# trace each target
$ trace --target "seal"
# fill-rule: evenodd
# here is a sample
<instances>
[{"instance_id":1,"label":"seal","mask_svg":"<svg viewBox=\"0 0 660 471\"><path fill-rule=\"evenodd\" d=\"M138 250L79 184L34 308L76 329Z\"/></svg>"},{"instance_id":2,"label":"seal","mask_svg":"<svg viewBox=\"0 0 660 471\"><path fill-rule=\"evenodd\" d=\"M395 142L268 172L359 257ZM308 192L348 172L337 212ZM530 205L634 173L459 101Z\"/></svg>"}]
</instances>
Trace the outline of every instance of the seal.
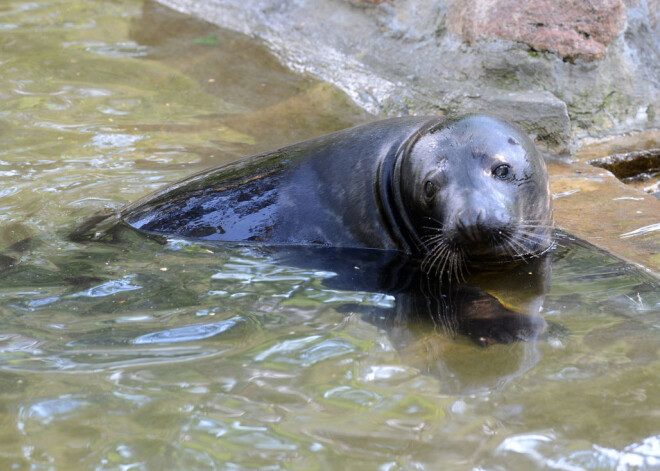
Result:
<instances>
[{"instance_id":1,"label":"seal","mask_svg":"<svg viewBox=\"0 0 660 471\"><path fill-rule=\"evenodd\" d=\"M539 255L551 246L551 214L548 178L544 162L530 139L518 127L494 117L482 115L468 115L454 118L434 117L401 117L365 124L253 156L197 174L146 197L125 208L120 215L123 222L142 233L212 241L257 242L264 244L307 245L395 250L423 258L422 268L428 273L448 273L459 279L465 267L475 263L508 261Z\"/></svg>"}]
</instances>

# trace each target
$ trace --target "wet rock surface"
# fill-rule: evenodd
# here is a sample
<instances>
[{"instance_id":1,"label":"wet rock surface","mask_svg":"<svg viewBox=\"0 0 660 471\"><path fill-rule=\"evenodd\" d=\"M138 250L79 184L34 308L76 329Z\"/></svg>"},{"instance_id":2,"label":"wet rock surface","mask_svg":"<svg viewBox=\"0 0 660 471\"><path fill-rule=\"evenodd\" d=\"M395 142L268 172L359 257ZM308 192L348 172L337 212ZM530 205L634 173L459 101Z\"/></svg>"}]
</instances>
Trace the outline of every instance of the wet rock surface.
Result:
<instances>
[{"instance_id":1,"label":"wet rock surface","mask_svg":"<svg viewBox=\"0 0 660 471\"><path fill-rule=\"evenodd\" d=\"M589 164L595 160L612 160L617 155L646 155L652 150L660 147L660 131L651 130L600 139L584 139L571 162L548 162L554 200L555 218L557 225L578 236L627 260L632 261L660 274L660 201L655 194L658 177L648 180L623 183L610 170Z\"/></svg>"},{"instance_id":2,"label":"wet rock surface","mask_svg":"<svg viewBox=\"0 0 660 471\"><path fill-rule=\"evenodd\" d=\"M586 140L574 156L582 162L611 171L617 178L629 185L646 193L652 193L659 197L658 183L660 179L660 131L648 130L591 142Z\"/></svg>"},{"instance_id":3,"label":"wet rock surface","mask_svg":"<svg viewBox=\"0 0 660 471\"><path fill-rule=\"evenodd\" d=\"M626 260L646 268L660 274L660 201L651 194L646 194L619 181L611 172L580 162L569 163L557 161L549 163L555 222L557 226L568 233L586 240Z\"/></svg>"},{"instance_id":4,"label":"wet rock surface","mask_svg":"<svg viewBox=\"0 0 660 471\"><path fill-rule=\"evenodd\" d=\"M651 179L660 172L660 149L651 149L619 154L614 154L604 158L596 159L587 162L590 164L611 171L615 176L623 181L642 181Z\"/></svg>"}]
</instances>

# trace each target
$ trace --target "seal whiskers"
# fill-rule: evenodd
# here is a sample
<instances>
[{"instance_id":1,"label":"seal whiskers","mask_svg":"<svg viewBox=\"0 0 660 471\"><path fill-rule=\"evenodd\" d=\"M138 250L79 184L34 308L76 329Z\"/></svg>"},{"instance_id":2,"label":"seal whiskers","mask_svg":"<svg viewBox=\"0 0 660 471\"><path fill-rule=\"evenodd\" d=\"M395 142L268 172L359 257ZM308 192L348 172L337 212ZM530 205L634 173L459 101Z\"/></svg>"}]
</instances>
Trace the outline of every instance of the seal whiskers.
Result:
<instances>
[{"instance_id":1,"label":"seal whiskers","mask_svg":"<svg viewBox=\"0 0 660 471\"><path fill-rule=\"evenodd\" d=\"M537 257L544 253L551 248L552 243L546 242L549 238L545 231L549 230L551 226L537 225L528 225L531 229L526 229L524 225L516 225L516 231L508 234L503 234L502 244L511 250L511 254L514 259L524 259ZM540 232L534 231L533 229L539 229Z\"/></svg>"},{"instance_id":2,"label":"seal whiskers","mask_svg":"<svg viewBox=\"0 0 660 471\"><path fill-rule=\"evenodd\" d=\"M461 247L447 239L440 223L432 218L429 218L439 226L425 226L425 228L436 233L424 235L421 239L424 245L425 255L423 259L421 268L425 273L429 274L433 273L436 277L440 277L444 273L446 268L449 275L449 279L455 279L460 282L466 280L465 271L467 268L465 255Z\"/></svg>"},{"instance_id":3,"label":"seal whiskers","mask_svg":"<svg viewBox=\"0 0 660 471\"><path fill-rule=\"evenodd\" d=\"M494 261L501 262L508 260L516 261L539 257L552 247L548 233L554 227L541 220L526 219L518 221L511 221L505 226L495 229L490 228L483 233L475 236L481 239L480 245L488 245L488 251L492 253ZM465 247L458 241L454 240L448 235L444 224L435 218L427 217L433 225L422 226L426 233L420 238L423 244L424 254L421 268L425 273L439 277L443 274L447 274L450 280L465 281L470 263L480 259L479 255L470 254L469 246Z\"/></svg>"}]
</instances>

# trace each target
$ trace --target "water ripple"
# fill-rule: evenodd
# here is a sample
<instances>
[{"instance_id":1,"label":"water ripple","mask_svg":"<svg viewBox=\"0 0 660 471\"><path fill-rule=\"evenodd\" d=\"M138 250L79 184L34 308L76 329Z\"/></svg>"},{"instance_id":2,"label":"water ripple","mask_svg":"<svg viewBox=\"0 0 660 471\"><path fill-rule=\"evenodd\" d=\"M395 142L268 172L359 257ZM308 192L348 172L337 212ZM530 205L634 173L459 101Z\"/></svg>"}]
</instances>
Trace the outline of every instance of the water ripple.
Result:
<instances>
[{"instance_id":1,"label":"water ripple","mask_svg":"<svg viewBox=\"0 0 660 471\"><path fill-rule=\"evenodd\" d=\"M37 402L27 408L23 408L19 414L19 429L25 429L25 421L36 420L43 424L48 424L58 417L66 416L88 404L86 402L73 399L71 395L67 395L56 399L49 399Z\"/></svg>"},{"instance_id":2,"label":"water ripple","mask_svg":"<svg viewBox=\"0 0 660 471\"><path fill-rule=\"evenodd\" d=\"M212 337L228 330L245 320L240 317L236 316L220 322L180 327L151 333L135 338L131 343L138 344L170 343L191 341L204 339Z\"/></svg>"},{"instance_id":3,"label":"water ripple","mask_svg":"<svg viewBox=\"0 0 660 471\"><path fill-rule=\"evenodd\" d=\"M124 134L98 134L93 136L90 144L102 148L109 148L114 147L118 148L131 146L145 138L145 136Z\"/></svg>"},{"instance_id":4,"label":"water ripple","mask_svg":"<svg viewBox=\"0 0 660 471\"><path fill-rule=\"evenodd\" d=\"M78 293L72 294L71 297L100 297L109 296L117 293L142 289L142 286L132 284L132 281L135 277L135 275L126 275L120 279L109 281Z\"/></svg>"},{"instance_id":5,"label":"water ripple","mask_svg":"<svg viewBox=\"0 0 660 471\"><path fill-rule=\"evenodd\" d=\"M269 348L263 351L254 357L254 361L263 361L272 356L276 355L281 359L285 359L282 357L300 350L307 345L321 338L320 334L306 337L293 340L287 340L280 342Z\"/></svg>"}]
</instances>

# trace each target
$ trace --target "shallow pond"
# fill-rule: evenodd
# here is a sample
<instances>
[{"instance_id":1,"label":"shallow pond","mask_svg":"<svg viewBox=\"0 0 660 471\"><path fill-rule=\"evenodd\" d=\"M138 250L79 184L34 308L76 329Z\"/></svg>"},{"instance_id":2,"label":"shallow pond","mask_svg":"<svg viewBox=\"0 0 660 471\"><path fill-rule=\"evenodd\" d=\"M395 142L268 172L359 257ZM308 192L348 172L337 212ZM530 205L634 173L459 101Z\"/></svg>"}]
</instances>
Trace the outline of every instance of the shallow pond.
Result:
<instances>
[{"instance_id":1,"label":"shallow pond","mask_svg":"<svg viewBox=\"0 0 660 471\"><path fill-rule=\"evenodd\" d=\"M660 468L659 339L660 290L656 280L613 257L563 235L552 255L552 277L540 312L550 327L535 341L483 346L442 326L386 321L400 299L378 284L351 277L340 284L342 267L284 257L256 248L153 241L127 231L116 241L74 244L66 237L76 224L100 209L115 208L193 172L255 152L369 120L329 86L290 74L251 40L177 15L147 1L55 1L7 2L0 5L0 143L0 469L617 469ZM349 269L389 265L370 253L351 257ZM515 291L496 293L500 300L516 304Z\"/></svg>"}]
</instances>

